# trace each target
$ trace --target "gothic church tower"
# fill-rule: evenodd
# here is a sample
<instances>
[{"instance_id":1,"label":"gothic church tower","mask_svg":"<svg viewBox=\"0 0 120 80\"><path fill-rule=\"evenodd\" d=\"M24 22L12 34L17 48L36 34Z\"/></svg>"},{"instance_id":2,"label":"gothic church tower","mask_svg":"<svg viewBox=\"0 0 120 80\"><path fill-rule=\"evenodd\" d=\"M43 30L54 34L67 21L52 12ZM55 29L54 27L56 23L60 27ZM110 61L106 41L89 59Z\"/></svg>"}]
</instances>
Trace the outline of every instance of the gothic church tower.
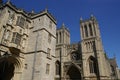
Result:
<instances>
[{"instance_id":1,"label":"gothic church tower","mask_svg":"<svg viewBox=\"0 0 120 80\"><path fill-rule=\"evenodd\" d=\"M70 44L70 32L69 31L63 23L62 25L58 30L57 28L56 35L56 62L55 64L58 65L58 64L56 64L57 63L61 63L59 65L60 67L61 70L57 73L56 74L55 79L56 77L56 80L59 78L63 78L64 74L63 75L64 71L64 62L66 61L66 57L68 52L68 47Z\"/></svg>"},{"instance_id":2,"label":"gothic church tower","mask_svg":"<svg viewBox=\"0 0 120 80\"><path fill-rule=\"evenodd\" d=\"M107 65L106 58L104 52L104 50L102 44L100 33L98 23L95 17L93 16L91 16L90 19L86 20L82 20L81 18L80 23L81 37L82 41L81 39L82 55L83 71L83 75L85 80L95 79L96 80L101 80L108 79L109 77L108 71L107 69Z\"/></svg>"}]
</instances>

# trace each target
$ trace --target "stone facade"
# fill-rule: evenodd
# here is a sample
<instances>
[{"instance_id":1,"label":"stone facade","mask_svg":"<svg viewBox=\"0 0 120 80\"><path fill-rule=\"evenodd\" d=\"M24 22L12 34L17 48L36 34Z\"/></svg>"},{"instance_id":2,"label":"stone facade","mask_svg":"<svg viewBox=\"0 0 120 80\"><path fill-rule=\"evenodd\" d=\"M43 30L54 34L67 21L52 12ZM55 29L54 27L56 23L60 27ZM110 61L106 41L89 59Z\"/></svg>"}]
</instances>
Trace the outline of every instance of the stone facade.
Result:
<instances>
[{"instance_id":1,"label":"stone facade","mask_svg":"<svg viewBox=\"0 0 120 80\"><path fill-rule=\"evenodd\" d=\"M117 76L119 80L120 78L120 69L118 67L117 69Z\"/></svg>"},{"instance_id":2,"label":"stone facade","mask_svg":"<svg viewBox=\"0 0 120 80\"><path fill-rule=\"evenodd\" d=\"M57 25L55 18L49 13L47 9L37 14L33 12L29 13L17 8L11 3L8 0L8 2L4 4L0 4L0 80L106 80L110 79L111 80L120 78L120 71L117 66L116 61L115 59L109 59L106 55L102 46L102 43L99 28L98 23L95 17L91 15L90 19L86 20L80 20L81 41L77 43L70 43L70 31L66 28L64 24L63 24L61 28L57 29L56 28L56 23Z\"/></svg>"},{"instance_id":3,"label":"stone facade","mask_svg":"<svg viewBox=\"0 0 120 80\"><path fill-rule=\"evenodd\" d=\"M13 80L38 80L38 79L42 80L46 80L51 79L49 80L54 80L55 68L55 56L56 38L56 21L50 13L46 10L45 10L38 14L32 13L27 13L22 10L20 10L15 7L9 2L8 2L2 6L0 10L1 11L0 18L1 18L0 23L0 35L1 33L0 40L0 50L1 56L2 56L6 55L3 53L7 52L7 54L13 55L17 58L19 58L19 60L21 68L18 69L20 70L14 70L15 74L14 75ZM13 61L11 61L11 64L13 64ZM48 69L45 68L47 67Z\"/></svg>"}]
</instances>

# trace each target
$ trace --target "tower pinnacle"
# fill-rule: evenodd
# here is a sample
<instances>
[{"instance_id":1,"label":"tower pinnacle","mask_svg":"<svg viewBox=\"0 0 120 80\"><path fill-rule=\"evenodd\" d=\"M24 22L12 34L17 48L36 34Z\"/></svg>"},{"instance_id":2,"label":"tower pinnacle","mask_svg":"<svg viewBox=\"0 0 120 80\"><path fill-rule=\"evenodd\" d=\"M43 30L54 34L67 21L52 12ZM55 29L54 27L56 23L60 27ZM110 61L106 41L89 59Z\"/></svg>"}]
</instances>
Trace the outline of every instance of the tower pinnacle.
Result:
<instances>
[{"instance_id":1,"label":"tower pinnacle","mask_svg":"<svg viewBox=\"0 0 120 80\"><path fill-rule=\"evenodd\" d=\"M11 0L8 0L7 3L10 3Z\"/></svg>"},{"instance_id":2,"label":"tower pinnacle","mask_svg":"<svg viewBox=\"0 0 120 80\"><path fill-rule=\"evenodd\" d=\"M92 13L90 17L92 20L96 20L95 16L93 14Z\"/></svg>"}]
</instances>

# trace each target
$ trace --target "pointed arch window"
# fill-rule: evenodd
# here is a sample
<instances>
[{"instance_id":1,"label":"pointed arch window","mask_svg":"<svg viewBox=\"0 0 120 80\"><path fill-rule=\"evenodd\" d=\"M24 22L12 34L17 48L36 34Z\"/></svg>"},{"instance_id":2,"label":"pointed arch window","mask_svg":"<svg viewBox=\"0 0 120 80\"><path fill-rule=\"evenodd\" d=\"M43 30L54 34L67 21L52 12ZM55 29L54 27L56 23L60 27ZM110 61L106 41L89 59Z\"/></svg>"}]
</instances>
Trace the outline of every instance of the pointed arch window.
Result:
<instances>
[{"instance_id":1,"label":"pointed arch window","mask_svg":"<svg viewBox=\"0 0 120 80\"><path fill-rule=\"evenodd\" d=\"M86 24L84 27L85 29L85 36L88 37L88 32Z\"/></svg>"},{"instance_id":2,"label":"pointed arch window","mask_svg":"<svg viewBox=\"0 0 120 80\"><path fill-rule=\"evenodd\" d=\"M94 73L94 63L91 59L89 62L89 65L90 73Z\"/></svg>"},{"instance_id":3,"label":"pointed arch window","mask_svg":"<svg viewBox=\"0 0 120 80\"><path fill-rule=\"evenodd\" d=\"M89 24L89 26L90 36L93 36L93 33L91 24Z\"/></svg>"},{"instance_id":4,"label":"pointed arch window","mask_svg":"<svg viewBox=\"0 0 120 80\"><path fill-rule=\"evenodd\" d=\"M90 57L89 62L89 67L90 73L97 73L96 62L95 58L94 57Z\"/></svg>"}]
</instances>

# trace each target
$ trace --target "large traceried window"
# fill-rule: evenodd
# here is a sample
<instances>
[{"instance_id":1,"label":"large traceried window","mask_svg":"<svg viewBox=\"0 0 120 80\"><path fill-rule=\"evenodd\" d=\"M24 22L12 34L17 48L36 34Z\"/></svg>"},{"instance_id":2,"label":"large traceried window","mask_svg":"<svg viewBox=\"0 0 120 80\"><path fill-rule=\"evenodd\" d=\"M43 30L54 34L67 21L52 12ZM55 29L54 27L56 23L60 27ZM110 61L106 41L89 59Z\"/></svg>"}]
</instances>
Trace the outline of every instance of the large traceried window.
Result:
<instances>
[{"instance_id":1,"label":"large traceried window","mask_svg":"<svg viewBox=\"0 0 120 80\"><path fill-rule=\"evenodd\" d=\"M90 57L89 62L89 67L90 73L95 73L96 75L97 71L97 66L96 61L94 57Z\"/></svg>"},{"instance_id":2,"label":"large traceried window","mask_svg":"<svg viewBox=\"0 0 120 80\"><path fill-rule=\"evenodd\" d=\"M22 37L19 33L15 32L14 31L12 39L12 43L14 43L18 45L20 45L21 40L21 36Z\"/></svg>"},{"instance_id":3,"label":"large traceried window","mask_svg":"<svg viewBox=\"0 0 120 80\"><path fill-rule=\"evenodd\" d=\"M89 26L90 36L93 36L93 32L91 24L89 24Z\"/></svg>"},{"instance_id":4,"label":"large traceried window","mask_svg":"<svg viewBox=\"0 0 120 80\"><path fill-rule=\"evenodd\" d=\"M85 36L88 37L88 32L87 25L84 26L85 30Z\"/></svg>"},{"instance_id":5,"label":"large traceried window","mask_svg":"<svg viewBox=\"0 0 120 80\"><path fill-rule=\"evenodd\" d=\"M17 18L17 22L16 25L21 27L24 28L25 20L22 16L18 16Z\"/></svg>"},{"instance_id":6,"label":"large traceried window","mask_svg":"<svg viewBox=\"0 0 120 80\"><path fill-rule=\"evenodd\" d=\"M94 73L94 63L91 59L89 62L90 73Z\"/></svg>"}]
</instances>

